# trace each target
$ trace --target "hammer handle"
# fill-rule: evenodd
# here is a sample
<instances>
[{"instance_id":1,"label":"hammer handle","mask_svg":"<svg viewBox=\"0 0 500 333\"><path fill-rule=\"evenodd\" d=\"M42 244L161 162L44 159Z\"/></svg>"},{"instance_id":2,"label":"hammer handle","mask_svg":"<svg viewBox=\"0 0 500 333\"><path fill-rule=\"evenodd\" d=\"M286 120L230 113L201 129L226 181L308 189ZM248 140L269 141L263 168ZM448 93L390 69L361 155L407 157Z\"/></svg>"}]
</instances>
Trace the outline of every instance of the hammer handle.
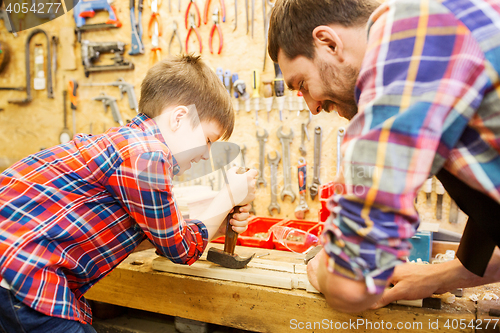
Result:
<instances>
[{"instance_id":1,"label":"hammer handle","mask_svg":"<svg viewBox=\"0 0 500 333\"><path fill-rule=\"evenodd\" d=\"M238 237L238 233L237 233L232 229L232 225L230 223L230 218L231 220L233 214L236 214L240 212L240 207L242 206L235 206L234 208L234 212L230 214L226 217L226 233L224 247L224 252L228 253L232 255L234 254L234 252Z\"/></svg>"}]
</instances>

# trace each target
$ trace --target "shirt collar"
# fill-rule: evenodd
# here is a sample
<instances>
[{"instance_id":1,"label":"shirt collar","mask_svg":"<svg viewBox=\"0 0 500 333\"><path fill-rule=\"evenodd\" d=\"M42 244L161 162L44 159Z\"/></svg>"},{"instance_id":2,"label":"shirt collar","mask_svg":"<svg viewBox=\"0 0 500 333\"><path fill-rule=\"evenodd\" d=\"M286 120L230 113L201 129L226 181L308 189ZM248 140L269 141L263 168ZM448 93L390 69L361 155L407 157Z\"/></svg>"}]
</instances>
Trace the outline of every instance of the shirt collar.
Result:
<instances>
[{"instance_id":1,"label":"shirt collar","mask_svg":"<svg viewBox=\"0 0 500 333\"><path fill-rule=\"evenodd\" d=\"M133 118L131 122L127 126L135 127L139 128L146 133L152 135L168 147L156 122L152 119L143 113L139 113L136 117ZM179 174L180 168L174 156L170 152L169 148L169 155L172 157L173 175Z\"/></svg>"}]
</instances>

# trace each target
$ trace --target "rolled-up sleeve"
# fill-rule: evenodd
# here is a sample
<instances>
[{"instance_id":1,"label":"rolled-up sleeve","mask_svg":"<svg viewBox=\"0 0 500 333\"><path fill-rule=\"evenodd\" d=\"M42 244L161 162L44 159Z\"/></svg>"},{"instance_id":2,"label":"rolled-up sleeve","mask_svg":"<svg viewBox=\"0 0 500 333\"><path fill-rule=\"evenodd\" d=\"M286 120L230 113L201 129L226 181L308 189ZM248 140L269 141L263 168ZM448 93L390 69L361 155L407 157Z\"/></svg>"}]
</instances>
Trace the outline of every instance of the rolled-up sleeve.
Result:
<instances>
[{"instance_id":1,"label":"rolled-up sleeve","mask_svg":"<svg viewBox=\"0 0 500 333\"><path fill-rule=\"evenodd\" d=\"M133 218L148 238L155 246L160 254L176 263L187 264L191 265L201 256L208 243L208 232L204 224L198 220L184 220L176 204L172 191L172 163L164 151L144 153L125 158L114 174L109 177L107 187L123 205L128 214Z\"/></svg>"}]
</instances>

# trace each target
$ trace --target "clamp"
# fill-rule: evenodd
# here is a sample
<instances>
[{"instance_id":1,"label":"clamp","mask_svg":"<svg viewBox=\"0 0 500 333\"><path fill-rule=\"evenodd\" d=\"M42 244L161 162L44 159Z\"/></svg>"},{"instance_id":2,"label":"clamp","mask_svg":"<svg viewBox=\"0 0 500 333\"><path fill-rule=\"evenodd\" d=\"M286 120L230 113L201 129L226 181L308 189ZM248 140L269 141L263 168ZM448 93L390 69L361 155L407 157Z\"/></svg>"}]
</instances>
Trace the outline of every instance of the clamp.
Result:
<instances>
[{"instance_id":1,"label":"clamp","mask_svg":"<svg viewBox=\"0 0 500 333\"><path fill-rule=\"evenodd\" d=\"M211 0L207 0L205 1L204 14L204 24L207 24L208 20L208 14ZM225 5L224 0L219 0L220 2L221 11L222 17L222 22L225 22L226 20L226 16Z\"/></svg>"},{"instance_id":2,"label":"clamp","mask_svg":"<svg viewBox=\"0 0 500 333\"><path fill-rule=\"evenodd\" d=\"M192 5L194 5L198 19L198 23L196 26L196 27L200 27L201 23L201 17L200 13L199 8L196 3L195 0L190 0L190 2L187 8L185 15L185 25L186 29L191 28L191 25L188 26L188 18L191 19L190 10ZM193 26L195 22L195 18L193 13Z\"/></svg>"},{"instance_id":3,"label":"clamp","mask_svg":"<svg viewBox=\"0 0 500 333\"><path fill-rule=\"evenodd\" d=\"M157 24L157 28L158 36L162 36L162 28L159 11L158 10L161 4L161 0L152 0L151 5L151 16L148 25L148 34L149 38L152 38L153 34L153 24Z\"/></svg>"},{"instance_id":4,"label":"clamp","mask_svg":"<svg viewBox=\"0 0 500 333\"><path fill-rule=\"evenodd\" d=\"M194 31L198 40L199 44L199 49L200 55L202 52L202 44L201 37L197 29L195 22L195 15L191 13L190 15L189 13L189 28L186 39L185 47L186 53L188 53L189 39L192 31Z\"/></svg>"},{"instance_id":5,"label":"clamp","mask_svg":"<svg viewBox=\"0 0 500 333\"><path fill-rule=\"evenodd\" d=\"M171 53L171 46L175 37L177 37L177 39L179 43L179 53L182 53L182 44L179 32L178 31L178 25L177 21L174 20L172 25L173 31L169 42L169 46L168 48L169 56Z\"/></svg>"},{"instance_id":6,"label":"clamp","mask_svg":"<svg viewBox=\"0 0 500 333\"><path fill-rule=\"evenodd\" d=\"M223 46L223 37L221 28L219 23L219 10L220 9L216 8L213 13L212 18L213 21L213 25L210 32L209 39L209 45L210 53L213 54L212 41L214 35L216 30L216 28L219 36L219 45L218 54L222 54L221 53Z\"/></svg>"}]
</instances>

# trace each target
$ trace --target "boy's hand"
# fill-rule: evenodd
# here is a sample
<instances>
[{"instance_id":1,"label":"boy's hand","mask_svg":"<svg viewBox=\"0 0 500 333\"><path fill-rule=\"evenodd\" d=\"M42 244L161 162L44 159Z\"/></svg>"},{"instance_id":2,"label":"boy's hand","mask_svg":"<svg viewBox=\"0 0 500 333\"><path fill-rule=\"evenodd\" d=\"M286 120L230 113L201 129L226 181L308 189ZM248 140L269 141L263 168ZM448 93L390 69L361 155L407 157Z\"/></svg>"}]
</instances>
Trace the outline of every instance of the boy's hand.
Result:
<instances>
[{"instance_id":1,"label":"boy's hand","mask_svg":"<svg viewBox=\"0 0 500 333\"><path fill-rule=\"evenodd\" d=\"M247 204L240 207L240 213L236 214L233 214L234 210L234 208L230 211L229 215L233 215L230 221L232 228L236 233L240 234L246 231L248 227L249 212L251 208L251 204ZM214 238L219 237L225 235L226 228L226 224L222 223L217 232Z\"/></svg>"},{"instance_id":2,"label":"boy's hand","mask_svg":"<svg viewBox=\"0 0 500 333\"><path fill-rule=\"evenodd\" d=\"M258 171L254 169L250 169L250 170L242 174L237 174L236 171L240 168L234 167L227 171L227 176L232 197L233 203L236 206L246 205L255 199L256 182L256 178L258 174Z\"/></svg>"}]
</instances>

